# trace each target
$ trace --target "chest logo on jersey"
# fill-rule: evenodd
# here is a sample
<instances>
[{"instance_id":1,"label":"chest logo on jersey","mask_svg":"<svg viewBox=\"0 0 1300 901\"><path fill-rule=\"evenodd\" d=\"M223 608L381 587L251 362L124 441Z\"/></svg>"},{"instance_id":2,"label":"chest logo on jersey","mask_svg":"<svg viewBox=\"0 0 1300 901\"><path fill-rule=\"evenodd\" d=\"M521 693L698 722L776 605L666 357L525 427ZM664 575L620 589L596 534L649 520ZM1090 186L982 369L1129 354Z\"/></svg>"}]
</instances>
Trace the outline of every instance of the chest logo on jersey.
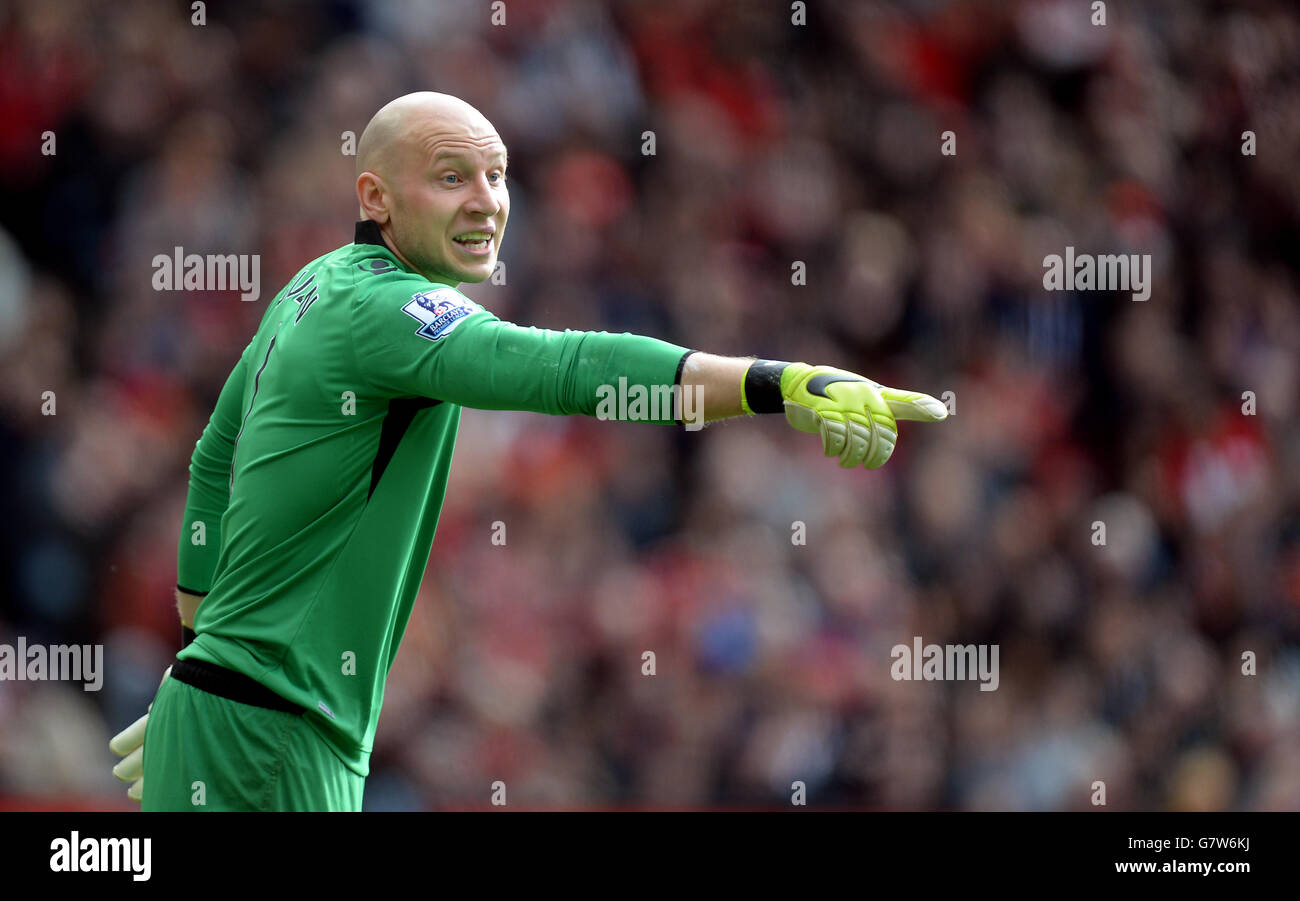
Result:
<instances>
[{"instance_id":1,"label":"chest logo on jersey","mask_svg":"<svg viewBox=\"0 0 1300 901\"><path fill-rule=\"evenodd\" d=\"M437 341L449 334L462 319L481 308L448 287L415 294L401 310L423 324L415 333L431 341Z\"/></svg>"}]
</instances>

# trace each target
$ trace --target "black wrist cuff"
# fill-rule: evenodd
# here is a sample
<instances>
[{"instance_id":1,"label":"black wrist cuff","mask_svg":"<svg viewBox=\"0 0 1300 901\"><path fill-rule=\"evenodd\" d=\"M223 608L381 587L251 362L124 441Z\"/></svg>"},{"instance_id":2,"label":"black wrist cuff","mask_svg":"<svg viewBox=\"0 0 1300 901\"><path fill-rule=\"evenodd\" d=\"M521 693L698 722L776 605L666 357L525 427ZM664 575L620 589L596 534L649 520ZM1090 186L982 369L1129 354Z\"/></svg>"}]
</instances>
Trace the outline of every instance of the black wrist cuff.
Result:
<instances>
[{"instance_id":1,"label":"black wrist cuff","mask_svg":"<svg viewBox=\"0 0 1300 901\"><path fill-rule=\"evenodd\" d=\"M188 646L188 644L194 640L196 636L196 632L192 629L182 624L182 647Z\"/></svg>"},{"instance_id":2,"label":"black wrist cuff","mask_svg":"<svg viewBox=\"0 0 1300 901\"><path fill-rule=\"evenodd\" d=\"M789 364L785 362L762 360L755 360L747 370L744 382L745 401L749 409L756 414L784 412L784 402L781 392L780 382L782 372Z\"/></svg>"}]
</instances>

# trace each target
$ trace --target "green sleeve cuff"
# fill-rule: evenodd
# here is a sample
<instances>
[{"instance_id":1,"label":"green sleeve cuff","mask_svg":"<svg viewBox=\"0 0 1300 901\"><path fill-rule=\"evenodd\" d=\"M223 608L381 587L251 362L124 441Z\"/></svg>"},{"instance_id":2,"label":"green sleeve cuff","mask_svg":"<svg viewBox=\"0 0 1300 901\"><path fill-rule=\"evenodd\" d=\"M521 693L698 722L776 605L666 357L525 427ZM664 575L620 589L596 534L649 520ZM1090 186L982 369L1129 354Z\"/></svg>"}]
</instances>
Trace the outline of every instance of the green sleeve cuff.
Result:
<instances>
[{"instance_id":1,"label":"green sleeve cuff","mask_svg":"<svg viewBox=\"0 0 1300 901\"><path fill-rule=\"evenodd\" d=\"M673 406L669 401L673 388L679 384L685 360L693 350L659 339L628 333L616 334L590 332L585 334L571 369L578 387L572 396L579 412L603 419L629 420L661 424L676 424L679 420L673 416Z\"/></svg>"}]
</instances>

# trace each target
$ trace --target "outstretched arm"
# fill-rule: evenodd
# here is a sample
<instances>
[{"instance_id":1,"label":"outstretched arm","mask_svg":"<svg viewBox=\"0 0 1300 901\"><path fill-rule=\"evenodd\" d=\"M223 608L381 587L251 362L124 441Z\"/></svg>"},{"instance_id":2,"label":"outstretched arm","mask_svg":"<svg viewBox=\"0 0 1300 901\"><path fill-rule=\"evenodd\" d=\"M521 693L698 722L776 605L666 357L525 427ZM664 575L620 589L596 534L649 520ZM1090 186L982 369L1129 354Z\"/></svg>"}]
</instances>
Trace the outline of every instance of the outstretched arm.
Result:
<instances>
[{"instance_id":1,"label":"outstretched arm","mask_svg":"<svg viewBox=\"0 0 1300 901\"><path fill-rule=\"evenodd\" d=\"M537 329L502 321L448 286L409 294L407 282L396 282L354 307L353 334L358 362L372 389L394 396L426 396L476 409L512 409L560 415L577 414L665 423L684 420L704 422L753 413L784 413L792 428L821 435L826 455L838 457L841 466L877 468L889 459L897 439L897 418L936 422L946 417L946 408L932 396L889 388L857 374L831 367L711 355L641 335ZM661 403L636 404L633 397L661 398L672 389L680 390L680 410ZM619 396L616 415L612 397Z\"/></svg>"}]
</instances>

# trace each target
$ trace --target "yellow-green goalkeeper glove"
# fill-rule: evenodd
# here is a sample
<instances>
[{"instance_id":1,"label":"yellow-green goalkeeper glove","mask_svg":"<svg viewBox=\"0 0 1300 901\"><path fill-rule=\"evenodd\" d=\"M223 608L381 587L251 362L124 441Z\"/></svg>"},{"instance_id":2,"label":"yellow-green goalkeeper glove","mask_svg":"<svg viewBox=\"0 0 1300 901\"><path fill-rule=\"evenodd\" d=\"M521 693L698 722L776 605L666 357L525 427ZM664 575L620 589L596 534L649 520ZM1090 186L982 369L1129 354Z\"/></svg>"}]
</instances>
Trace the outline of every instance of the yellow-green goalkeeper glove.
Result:
<instances>
[{"instance_id":1,"label":"yellow-green goalkeeper glove","mask_svg":"<svg viewBox=\"0 0 1300 901\"><path fill-rule=\"evenodd\" d=\"M113 768L113 775L121 781L131 783L127 791L128 799L141 802L143 783L143 746L151 704L145 714L113 738L110 742L110 750L115 754L124 758ZM172 666L167 666L159 687L170 675Z\"/></svg>"},{"instance_id":2,"label":"yellow-green goalkeeper glove","mask_svg":"<svg viewBox=\"0 0 1300 901\"><path fill-rule=\"evenodd\" d=\"M887 387L852 372L827 366L757 360L749 368L743 383L742 404L746 411L756 413L784 411L789 424L800 431L820 434L826 456L839 458L841 467L850 468L863 465L870 470L882 466L892 455L897 439L897 420L936 422L946 418L947 410L943 403L930 395Z\"/></svg>"}]
</instances>

